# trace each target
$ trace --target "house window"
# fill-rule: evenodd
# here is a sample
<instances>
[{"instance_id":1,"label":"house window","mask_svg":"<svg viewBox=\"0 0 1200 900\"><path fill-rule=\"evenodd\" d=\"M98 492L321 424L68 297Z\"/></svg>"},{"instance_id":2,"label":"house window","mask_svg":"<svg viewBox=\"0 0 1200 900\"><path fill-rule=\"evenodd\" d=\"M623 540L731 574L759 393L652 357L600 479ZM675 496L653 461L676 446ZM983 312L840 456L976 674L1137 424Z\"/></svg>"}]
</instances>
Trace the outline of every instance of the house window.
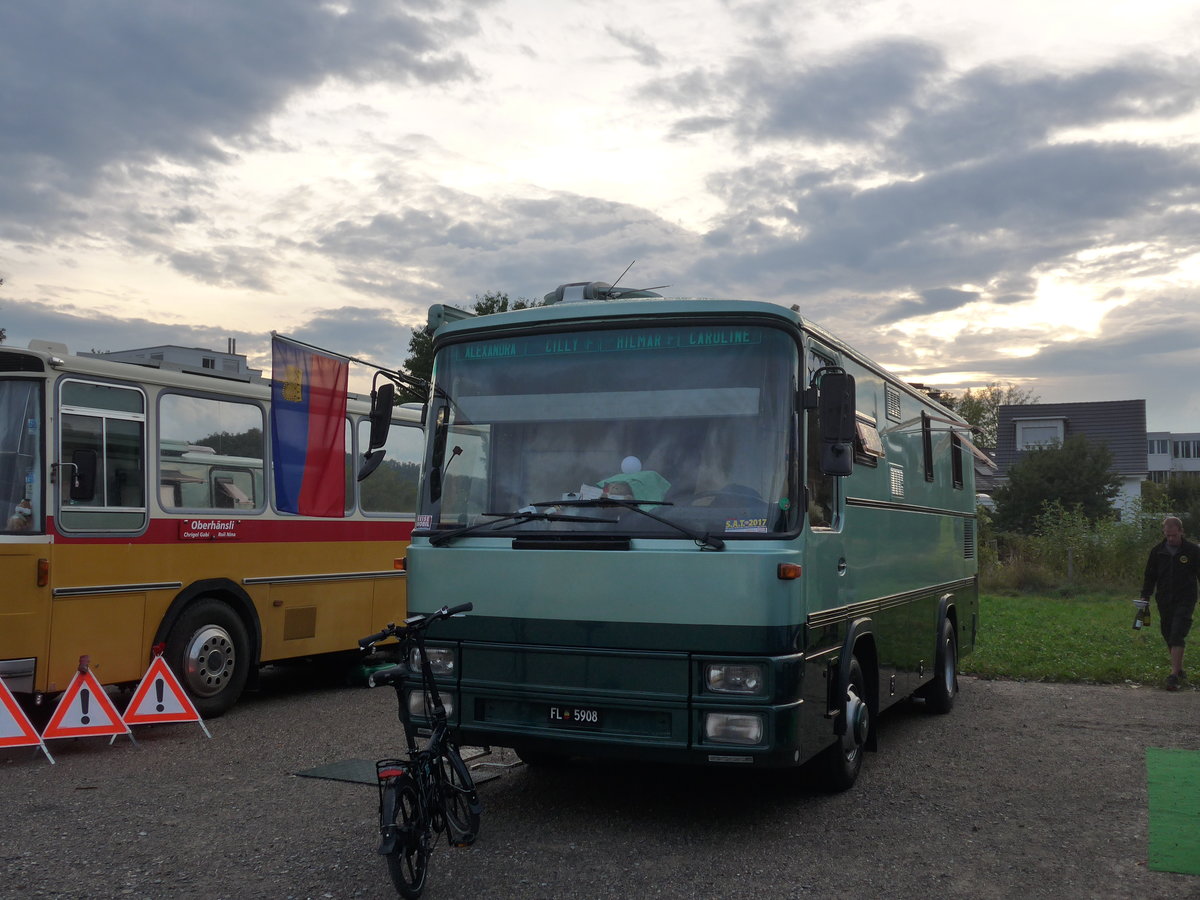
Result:
<instances>
[{"instance_id":1,"label":"house window","mask_svg":"<svg viewBox=\"0 0 1200 900\"><path fill-rule=\"evenodd\" d=\"M1165 455L1169 453L1170 449L1169 444L1169 440L1165 439L1150 439L1148 442L1148 453L1152 455Z\"/></svg>"},{"instance_id":2,"label":"house window","mask_svg":"<svg viewBox=\"0 0 1200 900\"><path fill-rule=\"evenodd\" d=\"M1063 443L1065 419L1057 418L1041 418L1035 419L1016 420L1016 450L1021 451L1035 449Z\"/></svg>"},{"instance_id":3,"label":"house window","mask_svg":"<svg viewBox=\"0 0 1200 900\"><path fill-rule=\"evenodd\" d=\"M1173 441L1172 457L1179 459L1187 459L1200 458L1200 441L1195 440Z\"/></svg>"}]
</instances>

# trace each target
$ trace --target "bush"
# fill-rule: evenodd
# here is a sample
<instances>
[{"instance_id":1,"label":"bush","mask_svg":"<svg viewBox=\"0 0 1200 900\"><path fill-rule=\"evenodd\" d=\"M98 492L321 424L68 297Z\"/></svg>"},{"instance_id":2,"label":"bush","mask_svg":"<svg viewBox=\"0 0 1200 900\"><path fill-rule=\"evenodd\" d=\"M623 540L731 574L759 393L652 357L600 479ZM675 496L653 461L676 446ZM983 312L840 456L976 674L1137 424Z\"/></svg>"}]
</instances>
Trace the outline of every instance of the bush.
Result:
<instances>
[{"instance_id":1,"label":"bush","mask_svg":"<svg viewBox=\"0 0 1200 900\"><path fill-rule=\"evenodd\" d=\"M1032 523L1029 534L995 533L993 520L980 516L980 576L985 590L1033 592L1056 592L1068 597L1082 590L1104 589L1136 592L1140 587L1146 556L1151 546L1161 539L1161 520L1165 512L1142 505L1126 511L1123 520L1107 519L1092 521L1079 508L1069 509L1056 501L1046 503Z\"/></svg>"}]
</instances>

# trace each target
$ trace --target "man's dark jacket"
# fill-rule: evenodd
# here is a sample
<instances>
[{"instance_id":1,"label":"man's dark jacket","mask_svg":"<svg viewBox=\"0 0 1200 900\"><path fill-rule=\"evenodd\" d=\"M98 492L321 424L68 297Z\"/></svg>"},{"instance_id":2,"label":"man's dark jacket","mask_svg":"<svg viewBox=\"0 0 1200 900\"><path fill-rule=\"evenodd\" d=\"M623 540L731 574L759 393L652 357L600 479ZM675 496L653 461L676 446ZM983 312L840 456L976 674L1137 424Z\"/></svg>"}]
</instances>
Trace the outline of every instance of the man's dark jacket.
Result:
<instances>
[{"instance_id":1,"label":"man's dark jacket","mask_svg":"<svg viewBox=\"0 0 1200 900\"><path fill-rule=\"evenodd\" d=\"M1200 546L1183 539L1175 555L1168 552L1165 539L1152 549L1146 566L1141 596L1148 597L1156 591L1159 604L1197 603L1197 581L1200 576Z\"/></svg>"}]
</instances>

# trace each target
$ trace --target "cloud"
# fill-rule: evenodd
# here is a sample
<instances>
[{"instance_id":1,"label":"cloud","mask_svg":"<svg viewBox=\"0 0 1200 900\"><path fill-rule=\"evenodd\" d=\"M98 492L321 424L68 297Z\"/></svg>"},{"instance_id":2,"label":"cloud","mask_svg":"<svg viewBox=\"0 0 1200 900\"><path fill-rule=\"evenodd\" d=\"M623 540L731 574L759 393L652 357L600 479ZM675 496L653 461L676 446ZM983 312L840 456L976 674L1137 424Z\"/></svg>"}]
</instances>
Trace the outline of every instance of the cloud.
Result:
<instances>
[{"instance_id":1,"label":"cloud","mask_svg":"<svg viewBox=\"0 0 1200 900\"><path fill-rule=\"evenodd\" d=\"M120 179L126 166L164 162L195 166L226 163L262 139L265 119L295 93L330 81L432 84L471 78L476 73L453 45L477 28L471 13L449 13L449 4L427 0L418 15L381 0L350 0L336 5L275 0L251 3L218 0L201 4L5 4L0 15L0 82L3 86L5 125L0 140L0 225L62 225L79 215L79 199L104 186L103 179Z\"/></svg>"},{"instance_id":2,"label":"cloud","mask_svg":"<svg viewBox=\"0 0 1200 900\"><path fill-rule=\"evenodd\" d=\"M261 274L266 262L258 252L236 247L215 246L204 252L189 252L179 251L170 253L166 258L171 267L184 274L206 283L223 287L235 287L258 291L270 291L272 286Z\"/></svg>"},{"instance_id":3,"label":"cloud","mask_svg":"<svg viewBox=\"0 0 1200 900\"><path fill-rule=\"evenodd\" d=\"M855 180L821 177L804 163L794 169L783 158L726 174L714 187L728 203L726 212L705 239L714 252L696 262L699 269L715 278L722 271L801 295L887 292L893 298L945 287L995 284L997 302L1010 302L1028 294L1031 273L1076 262L1076 256L1096 246L1139 245L1138 254L1157 265L1176 264L1192 252L1196 221L1191 209L1200 199L1200 160L1192 147L1168 148L1129 143L1084 142L1039 147L1006 156L929 172L921 178L861 186ZM900 314L928 308L928 302L899 310Z\"/></svg>"},{"instance_id":4,"label":"cloud","mask_svg":"<svg viewBox=\"0 0 1200 900\"><path fill-rule=\"evenodd\" d=\"M176 321L165 322L63 302L47 303L0 297L0 320L7 331L5 346L25 347L33 338L65 343L72 353L124 350L147 346L172 345L224 350L230 338L236 339L238 352L248 355L250 366L270 371L270 335L264 331L247 331L230 322L199 326ZM395 310L350 305L299 313L292 325L280 327L287 335L337 352L390 368L398 367L406 356L413 329L398 317Z\"/></svg>"},{"instance_id":5,"label":"cloud","mask_svg":"<svg viewBox=\"0 0 1200 900\"><path fill-rule=\"evenodd\" d=\"M678 278L697 246L698 236L639 207L559 192L530 197L511 196L488 200L462 192L438 189L436 205L423 198L421 207L340 220L315 239L315 245L331 260L342 283L360 291L407 300L422 306L432 302L427 273L437 273L442 280L432 293L439 301L464 302L487 290L503 290L514 298L539 298L560 283L582 280L614 280L633 258L649 261L634 270L633 279L650 278L654 284Z\"/></svg>"},{"instance_id":6,"label":"cloud","mask_svg":"<svg viewBox=\"0 0 1200 900\"><path fill-rule=\"evenodd\" d=\"M1118 60L1078 72L1062 73L1033 69L1028 63L984 66L935 87L928 96L914 105L911 117L887 144L889 162L909 172L1006 154L1042 144L1068 129L1089 127L1111 122L1169 120L1195 111L1200 97L1194 86L1200 81L1200 68L1194 60L1151 60L1138 57Z\"/></svg>"},{"instance_id":7,"label":"cloud","mask_svg":"<svg viewBox=\"0 0 1200 900\"><path fill-rule=\"evenodd\" d=\"M631 51L635 60L650 67L658 67L662 65L665 59L664 55L644 33L634 29L619 29L612 26L606 26L605 31L610 37L620 45Z\"/></svg>"},{"instance_id":8,"label":"cloud","mask_svg":"<svg viewBox=\"0 0 1200 900\"><path fill-rule=\"evenodd\" d=\"M883 324L913 317L923 316L946 311L951 311L980 299L980 293L976 291L965 291L948 288L921 290L919 299L910 299L896 303L875 319L875 324Z\"/></svg>"}]
</instances>

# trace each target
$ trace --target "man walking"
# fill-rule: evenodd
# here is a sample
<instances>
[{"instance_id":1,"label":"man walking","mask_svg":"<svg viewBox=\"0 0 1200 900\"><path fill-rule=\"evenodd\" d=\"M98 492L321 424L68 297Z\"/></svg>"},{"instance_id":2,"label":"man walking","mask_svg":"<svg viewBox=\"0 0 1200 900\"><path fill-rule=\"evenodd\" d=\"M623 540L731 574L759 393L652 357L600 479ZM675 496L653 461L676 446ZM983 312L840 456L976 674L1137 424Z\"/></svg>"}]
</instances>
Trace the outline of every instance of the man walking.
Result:
<instances>
[{"instance_id":1,"label":"man walking","mask_svg":"<svg viewBox=\"0 0 1200 900\"><path fill-rule=\"evenodd\" d=\"M1171 672L1166 681L1166 690L1175 691L1186 677L1183 668L1183 660L1186 637L1190 629L1197 600L1197 584L1200 579L1200 546L1185 540L1181 519L1167 516L1162 525L1164 540L1151 550L1145 570L1141 598L1147 602L1153 593L1156 598L1161 633L1168 646L1171 664Z\"/></svg>"}]
</instances>

